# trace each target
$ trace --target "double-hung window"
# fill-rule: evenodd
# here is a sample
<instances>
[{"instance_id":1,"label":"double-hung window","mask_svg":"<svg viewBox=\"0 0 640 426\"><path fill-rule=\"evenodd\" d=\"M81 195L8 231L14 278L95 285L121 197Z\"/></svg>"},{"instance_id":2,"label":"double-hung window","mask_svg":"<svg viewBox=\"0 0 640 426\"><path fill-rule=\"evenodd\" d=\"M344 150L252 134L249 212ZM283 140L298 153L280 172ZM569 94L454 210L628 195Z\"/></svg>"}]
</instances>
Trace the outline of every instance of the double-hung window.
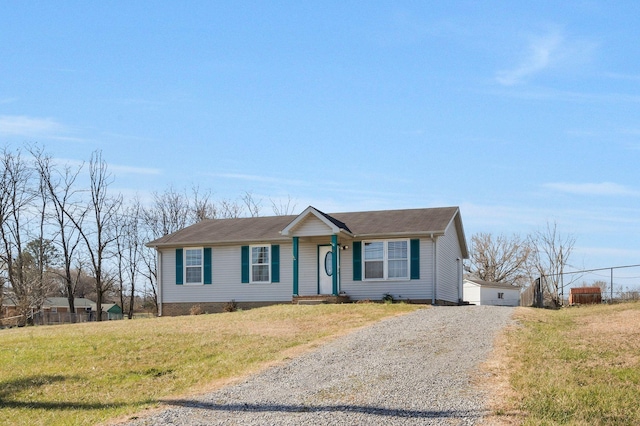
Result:
<instances>
[{"instance_id":1,"label":"double-hung window","mask_svg":"<svg viewBox=\"0 0 640 426\"><path fill-rule=\"evenodd\" d=\"M201 248L196 249L185 249L185 284L202 284L203 280L203 252Z\"/></svg>"},{"instance_id":2,"label":"double-hung window","mask_svg":"<svg viewBox=\"0 0 640 426\"><path fill-rule=\"evenodd\" d=\"M364 279L409 279L409 240L390 240L388 241L372 241L363 243L364 247Z\"/></svg>"},{"instance_id":3,"label":"double-hung window","mask_svg":"<svg viewBox=\"0 0 640 426\"><path fill-rule=\"evenodd\" d=\"M251 282L270 282L270 270L271 266L270 259L270 245L264 245L262 246L251 246Z\"/></svg>"}]
</instances>

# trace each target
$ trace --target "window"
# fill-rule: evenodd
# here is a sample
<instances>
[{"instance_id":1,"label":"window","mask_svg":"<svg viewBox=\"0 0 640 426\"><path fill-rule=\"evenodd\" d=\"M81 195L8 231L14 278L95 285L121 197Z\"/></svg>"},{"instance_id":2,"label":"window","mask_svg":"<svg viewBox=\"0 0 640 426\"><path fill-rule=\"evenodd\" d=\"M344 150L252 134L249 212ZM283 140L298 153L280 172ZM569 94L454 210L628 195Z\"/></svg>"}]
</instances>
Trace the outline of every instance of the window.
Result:
<instances>
[{"instance_id":1,"label":"window","mask_svg":"<svg viewBox=\"0 0 640 426\"><path fill-rule=\"evenodd\" d=\"M499 292L498 295L498 299L504 299L504 294L503 292Z\"/></svg>"},{"instance_id":2,"label":"window","mask_svg":"<svg viewBox=\"0 0 640 426\"><path fill-rule=\"evenodd\" d=\"M391 240L389 241L384 241L364 242L364 279L409 279L409 245L408 240Z\"/></svg>"},{"instance_id":3,"label":"window","mask_svg":"<svg viewBox=\"0 0 640 426\"><path fill-rule=\"evenodd\" d=\"M251 246L251 282L270 282L270 246L266 245L267 246Z\"/></svg>"},{"instance_id":4,"label":"window","mask_svg":"<svg viewBox=\"0 0 640 426\"><path fill-rule=\"evenodd\" d=\"M200 284L203 282L202 278L203 262L203 258L202 249L198 248L199 249L185 249L185 272L186 284Z\"/></svg>"}]
</instances>

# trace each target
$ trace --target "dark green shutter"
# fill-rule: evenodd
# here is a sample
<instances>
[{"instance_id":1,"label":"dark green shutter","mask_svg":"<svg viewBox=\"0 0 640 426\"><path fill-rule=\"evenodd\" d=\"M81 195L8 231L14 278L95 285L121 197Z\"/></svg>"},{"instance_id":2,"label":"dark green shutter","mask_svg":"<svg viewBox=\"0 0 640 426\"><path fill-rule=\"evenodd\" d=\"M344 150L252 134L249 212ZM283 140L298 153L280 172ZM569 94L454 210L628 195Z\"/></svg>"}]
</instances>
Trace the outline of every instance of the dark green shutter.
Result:
<instances>
[{"instance_id":1,"label":"dark green shutter","mask_svg":"<svg viewBox=\"0 0 640 426\"><path fill-rule=\"evenodd\" d=\"M271 282L276 283L280 282L280 249L279 245L271 245L271 273L272 275Z\"/></svg>"},{"instance_id":2,"label":"dark green shutter","mask_svg":"<svg viewBox=\"0 0 640 426\"><path fill-rule=\"evenodd\" d=\"M249 246L241 246L241 283L249 283Z\"/></svg>"},{"instance_id":3,"label":"dark green shutter","mask_svg":"<svg viewBox=\"0 0 640 426\"><path fill-rule=\"evenodd\" d=\"M210 248L204 248L204 284L212 284L212 249Z\"/></svg>"},{"instance_id":4,"label":"dark green shutter","mask_svg":"<svg viewBox=\"0 0 640 426\"><path fill-rule=\"evenodd\" d=\"M410 279L420 279L420 239L410 239L410 254L411 258L410 271Z\"/></svg>"},{"instance_id":5,"label":"dark green shutter","mask_svg":"<svg viewBox=\"0 0 640 426\"><path fill-rule=\"evenodd\" d=\"M175 261L176 267L176 284L178 285L182 285L183 283L183 249L176 249L176 257Z\"/></svg>"},{"instance_id":6,"label":"dark green shutter","mask_svg":"<svg viewBox=\"0 0 640 426\"><path fill-rule=\"evenodd\" d=\"M353 281L362 281L362 242L353 242Z\"/></svg>"}]
</instances>

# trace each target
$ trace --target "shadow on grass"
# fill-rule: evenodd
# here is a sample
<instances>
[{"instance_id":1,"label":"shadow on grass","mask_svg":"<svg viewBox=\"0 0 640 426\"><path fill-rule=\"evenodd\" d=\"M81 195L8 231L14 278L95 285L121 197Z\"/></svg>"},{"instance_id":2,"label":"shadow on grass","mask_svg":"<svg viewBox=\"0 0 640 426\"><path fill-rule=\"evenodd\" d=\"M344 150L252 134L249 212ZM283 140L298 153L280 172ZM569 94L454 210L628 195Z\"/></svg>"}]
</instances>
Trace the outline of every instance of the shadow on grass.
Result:
<instances>
[{"instance_id":1,"label":"shadow on grass","mask_svg":"<svg viewBox=\"0 0 640 426\"><path fill-rule=\"evenodd\" d=\"M79 377L75 376L49 375L37 376L27 377L6 381L0 381L0 408L20 408L35 409L58 410L102 410L108 408L115 408L130 405L125 403L104 403L61 401L55 401L21 400L19 394L25 391L52 384L69 380L83 380Z\"/></svg>"},{"instance_id":2,"label":"shadow on grass","mask_svg":"<svg viewBox=\"0 0 640 426\"><path fill-rule=\"evenodd\" d=\"M438 419L479 418L488 413L482 410L415 410L382 408L373 406L355 405L305 405L283 404L248 404L244 403L228 404L218 404L192 400L170 400L172 401L162 401L167 404L182 407L202 409L215 411L238 412L272 412L295 413L335 412L368 414L377 416L403 418L425 418Z\"/></svg>"}]
</instances>

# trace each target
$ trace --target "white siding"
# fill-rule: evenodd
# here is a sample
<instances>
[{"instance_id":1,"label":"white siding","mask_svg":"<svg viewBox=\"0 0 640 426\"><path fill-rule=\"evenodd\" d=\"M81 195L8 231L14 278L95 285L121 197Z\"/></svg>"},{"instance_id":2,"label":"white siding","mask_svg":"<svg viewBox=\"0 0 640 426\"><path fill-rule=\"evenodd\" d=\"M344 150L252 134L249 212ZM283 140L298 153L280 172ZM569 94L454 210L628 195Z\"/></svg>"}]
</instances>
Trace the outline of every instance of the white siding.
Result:
<instances>
[{"instance_id":1,"label":"white siding","mask_svg":"<svg viewBox=\"0 0 640 426\"><path fill-rule=\"evenodd\" d=\"M458 303L459 299L463 298L461 283L462 278L460 269L462 260L462 255L454 220L451 222L445 232L445 235L438 238L437 243L437 299L454 303Z\"/></svg>"},{"instance_id":2,"label":"white siding","mask_svg":"<svg viewBox=\"0 0 640 426\"><path fill-rule=\"evenodd\" d=\"M416 280L408 280L396 281L392 280L380 281L353 281L353 252L351 244L348 250L341 251L341 290L345 292L352 300L362 300L367 299L379 301L387 293L391 294L395 299L426 300L432 300L433 282L433 242L428 238L424 238L420 240L420 279Z\"/></svg>"},{"instance_id":3,"label":"white siding","mask_svg":"<svg viewBox=\"0 0 640 426\"><path fill-rule=\"evenodd\" d=\"M291 300L292 294L292 244L280 244L280 283L251 284L241 283L241 246L212 247L212 285L175 285L175 249L167 249L162 251L162 270L161 275L163 284L162 297L162 303L193 302L227 302L233 300L240 302L285 301Z\"/></svg>"},{"instance_id":4,"label":"white siding","mask_svg":"<svg viewBox=\"0 0 640 426\"><path fill-rule=\"evenodd\" d=\"M326 236L331 234L332 230L328 226L315 216L309 216L296 228L294 234L301 237L316 236Z\"/></svg>"},{"instance_id":5,"label":"white siding","mask_svg":"<svg viewBox=\"0 0 640 426\"><path fill-rule=\"evenodd\" d=\"M479 285L465 282L463 286L464 290L464 295L463 300L471 304L481 305L481 290Z\"/></svg>"},{"instance_id":6,"label":"white siding","mask_svg":"<svg viewBox=\"0 0 640 426\"><path fill-rule=\"evenodd\" d=\"M464 300L470 303L478 305L511 306L519 306L520 289L516 288L511 289L509 288L486 286L488 285L480 286L469 282L465 282L464 287ZM503 293L503 299L499 298L498 293Z\"/></svg>"}]
</instances>

